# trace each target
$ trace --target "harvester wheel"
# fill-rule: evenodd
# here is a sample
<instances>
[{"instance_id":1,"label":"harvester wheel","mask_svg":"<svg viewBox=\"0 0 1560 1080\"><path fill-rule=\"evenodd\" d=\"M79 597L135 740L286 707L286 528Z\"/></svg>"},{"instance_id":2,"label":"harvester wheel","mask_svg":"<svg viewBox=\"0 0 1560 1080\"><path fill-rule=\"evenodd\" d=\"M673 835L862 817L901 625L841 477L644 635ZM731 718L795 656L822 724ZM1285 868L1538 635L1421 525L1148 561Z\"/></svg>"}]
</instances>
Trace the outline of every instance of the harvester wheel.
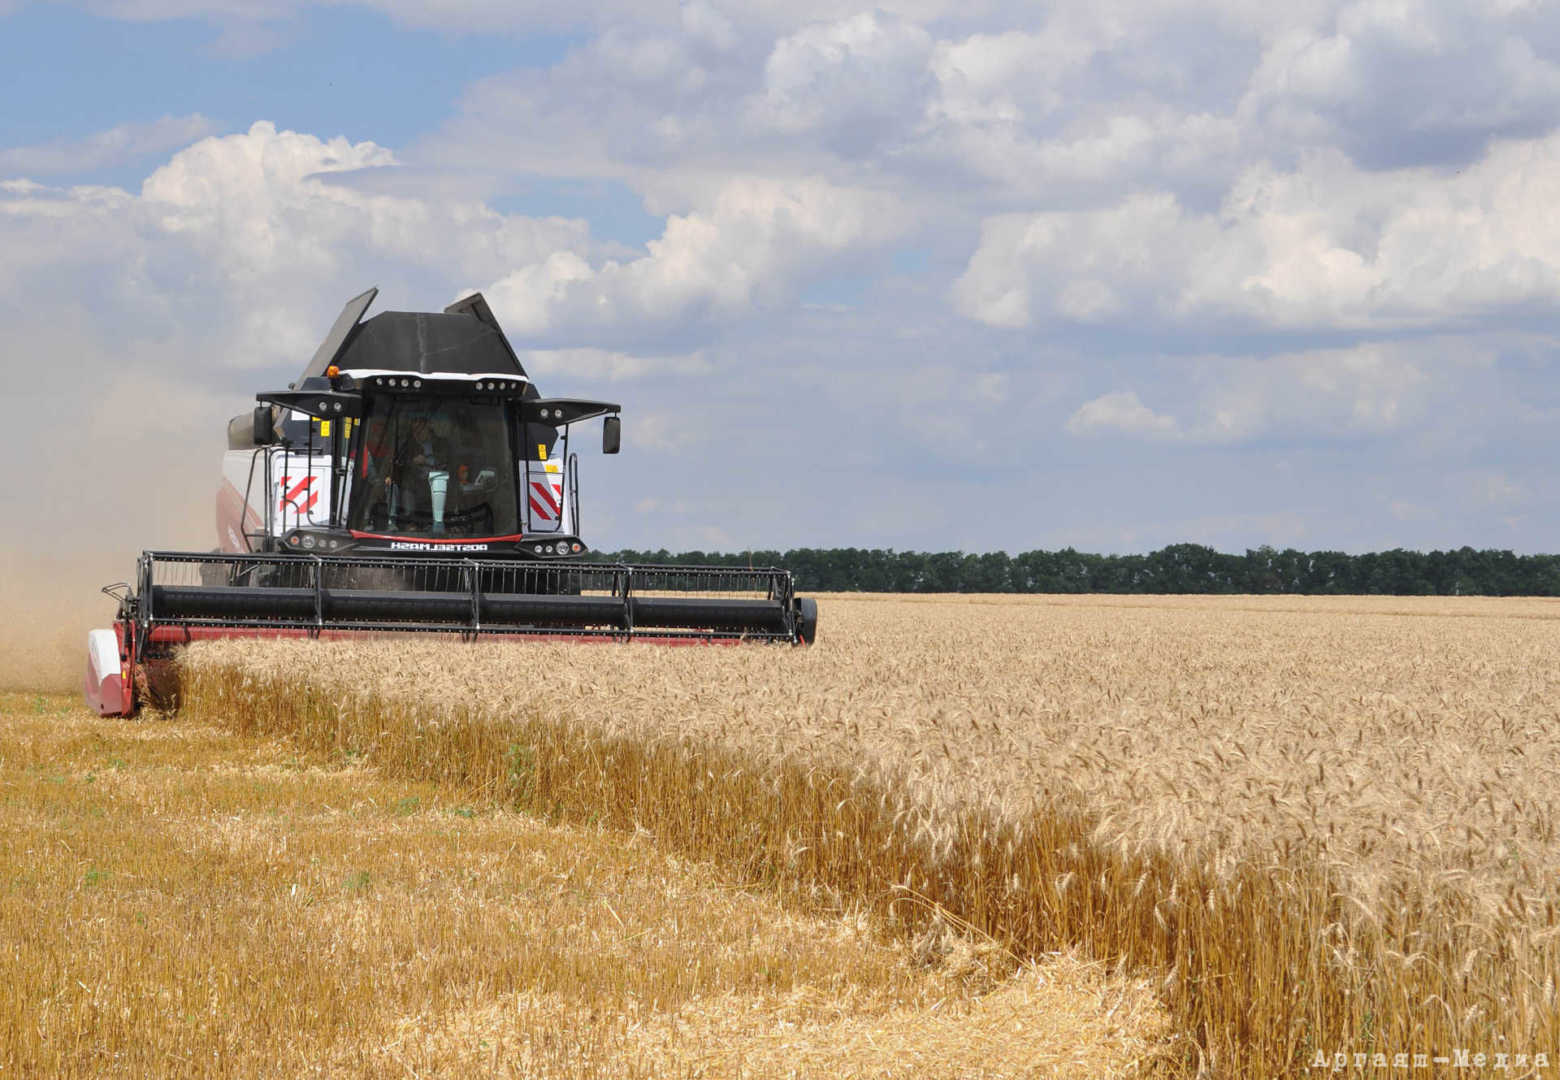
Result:
<instances>
[{"instance_id":1,"label":"harvester wheel","mask_svg":"<svg viewBox=\"0 0 1560 1080\"><path fill-rule=\"evenodd\" d=\"M816 599L804 597L796 599L796 626L799 642L810 646L815 640L818 615Z\"/></svg>"}]
</instances>

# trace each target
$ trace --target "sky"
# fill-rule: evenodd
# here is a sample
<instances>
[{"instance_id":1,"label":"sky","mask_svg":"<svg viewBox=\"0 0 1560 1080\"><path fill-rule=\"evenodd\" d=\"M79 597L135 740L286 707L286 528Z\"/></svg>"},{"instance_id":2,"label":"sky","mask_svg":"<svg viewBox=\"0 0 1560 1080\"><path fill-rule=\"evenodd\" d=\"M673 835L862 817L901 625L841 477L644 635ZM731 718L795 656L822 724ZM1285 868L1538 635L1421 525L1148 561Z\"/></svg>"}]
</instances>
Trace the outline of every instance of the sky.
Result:
<instances>
[{"instance_id":1,"label":"sky","mask_svg":"<svg viewBox=\"0 0 1560 1080\"><path fill-rule=\"evenodd\" d=\"M1187 541L1236 552L1266 544L1311 550L1476 547L1555 552L1560 505L1550 481L1560 406L1560 6L1511 0L1330 2L901 0L897 2L398 0L324 5L282 0L0 1L0 358L8 417L0 443L0 548L119 557L128 572L141 547L215 545L213 502L228 418L298 375L346 299L376 284L379 310L434 310L481 289L543 394L616 400L624 406L623 454L581 453L581 524L593 547L722 551L848 546L913 550L1138 552Z\"/></svg>"}]
</instances>

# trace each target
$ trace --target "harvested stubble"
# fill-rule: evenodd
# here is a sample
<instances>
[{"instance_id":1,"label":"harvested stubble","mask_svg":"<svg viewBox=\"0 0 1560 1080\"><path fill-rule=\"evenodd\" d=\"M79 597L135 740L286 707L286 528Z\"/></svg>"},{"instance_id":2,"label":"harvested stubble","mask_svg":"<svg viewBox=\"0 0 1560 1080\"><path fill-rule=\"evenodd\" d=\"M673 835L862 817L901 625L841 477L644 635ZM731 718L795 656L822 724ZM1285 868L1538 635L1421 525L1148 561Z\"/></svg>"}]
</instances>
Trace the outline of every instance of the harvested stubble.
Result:
<instances>
[{"instance_id":1,"label":"harvested stubble","mask_svg":"<svg viewBox=\"0 0 1560 1080\"><path fill-rule=\"evenodd\" d=\"M883 941L868 918L809 916L732 885L708 866L657 850L643 835L547 823L500 807L479 808L439 785L391 779L359 761L308 756L280 739L244 738L179 717L136 723L100 718L70 700L0 695L0 1077L613 1077L985 1078L1120 1075L1163 1032L1164 1016L1147 984L1107 977L1101 966L1062 956L1015 971L1006 958L965 941L935 964L904 942Z\"/></svg>"},{"instance_id":2,"label":"harvested stubble","mask_svg":"<svg viewBox=\"0 0 1560 1080\"><path fill-rule=\"evenodd\" d=\"M1560 724L1552 704L1560 653L1560 605L1536 600L835 598L827 602L829 636L809 651L385 643L372 647L224 643L189 651L185 702L201 715L369 756L381 769L478 788L497 798L649 829L665 842L802 891L876 904L912 926L940 908L1028 955L1071 945L1163 975L1162 993L1182 1037L1178 1069L1268 1077L1302 1070L1319 1053L1548 1053L1559 1051Z\"/></svg>"}]
</instances>

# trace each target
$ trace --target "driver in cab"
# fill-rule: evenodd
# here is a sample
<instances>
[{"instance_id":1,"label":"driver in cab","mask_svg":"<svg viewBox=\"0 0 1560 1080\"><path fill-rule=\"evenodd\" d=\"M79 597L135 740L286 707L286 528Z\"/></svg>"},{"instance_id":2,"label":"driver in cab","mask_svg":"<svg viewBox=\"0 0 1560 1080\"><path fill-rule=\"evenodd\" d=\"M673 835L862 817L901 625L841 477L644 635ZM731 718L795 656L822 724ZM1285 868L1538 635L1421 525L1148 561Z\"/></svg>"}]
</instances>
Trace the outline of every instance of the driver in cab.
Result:
<instances>
[{"instance_id":1,"label":"driver in cab","mask_svg":"<svg viewBox=\"0 0 1560 1080\"><path fill-rule=\"evenodd\" d=\"M409 430L396 446L392 468L385 481L399 489L403 502L420 501L425 492L427 497L426 509L430 510L434 533L443 533L450 452L449 440L434 432L429 417L421 412L410 417ZM398 508L411 512L415 507L408 505Z\"/></svg>"},{"instance_id":2,"label":"driver in cab","mask_svg":"<svg viewBox=\"0 0 1560 1080\"><path fill-rule=\"evenodd\" d=\"M447 470L450 452L448 440L434 433L430 420L426 415L416 414L411 418L409 434L403 437L395 455L395 471L402 483L409 477L425 479L430 470Z\"/></svg>"}]
</instances>

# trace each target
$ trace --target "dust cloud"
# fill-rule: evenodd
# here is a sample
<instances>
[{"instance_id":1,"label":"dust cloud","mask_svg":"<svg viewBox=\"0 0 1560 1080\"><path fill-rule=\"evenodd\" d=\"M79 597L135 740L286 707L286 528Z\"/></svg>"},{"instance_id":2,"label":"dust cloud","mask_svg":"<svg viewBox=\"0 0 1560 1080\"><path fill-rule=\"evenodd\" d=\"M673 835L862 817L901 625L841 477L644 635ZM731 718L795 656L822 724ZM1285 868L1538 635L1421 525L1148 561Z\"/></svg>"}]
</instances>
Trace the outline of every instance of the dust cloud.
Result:
<instances>
[{"instance_id":1,"label":"dust cloud","mask_svg":"<svg viewBox=\"0 0 1560 1080\"><path fill-rule=\"evenodd\" d=\"M99 592L102 585L133 576L135 553L128 551L115 560L105 551L74 557L42 555L22 550L0 551L0 580L5 583L4 621L0 625L0 690L60 691L78 689L84 676L86 631L95 626L110 626L116 609L113 601Z\"/></svg>"},{"instance_id":2,"label":"dust cloud","mask_svg":"<svg viewBox=\"0 0 1560 1080\"><path fill-rule=\"evenodd\" d=\"M111 582L133 582L138 554L145 548L166 547L187 550L210 550L214 545L215 526L209 522L200 536L193 528L175 530L186 537L186 542L157 542L155 529L138 534L132 529L114 530L100 548L68 554L35 552L14 547L0 551L0 584L5 596L0 608L0 690L59 691L79 689L85 673L87 632L94 627L111 627L117 610L116 602L100 590ZM209 485L215 495L215 479Z\"/></svg>"},{"instance_id":3,"label":"dust cloud","mask_svg":"<svg viewBox=\"0 0 1560 1080\"><path fill-rule=\"evenodd\" d=\"M244 406L244 397L195 393L152 377L108 386L102 398L72 414L30 412L0 434L0 458L18 464L0 472L0 690L79 691L84 678L86 631L112 625L117 605L99 591L105 584L133 579L138 554L145 549L211 550L215 545L215 506L227 420ZM70 439L51 436L54 431L71 431ZM13 400L28 404L25 392Z\"/></svg>"}]
</instances>

